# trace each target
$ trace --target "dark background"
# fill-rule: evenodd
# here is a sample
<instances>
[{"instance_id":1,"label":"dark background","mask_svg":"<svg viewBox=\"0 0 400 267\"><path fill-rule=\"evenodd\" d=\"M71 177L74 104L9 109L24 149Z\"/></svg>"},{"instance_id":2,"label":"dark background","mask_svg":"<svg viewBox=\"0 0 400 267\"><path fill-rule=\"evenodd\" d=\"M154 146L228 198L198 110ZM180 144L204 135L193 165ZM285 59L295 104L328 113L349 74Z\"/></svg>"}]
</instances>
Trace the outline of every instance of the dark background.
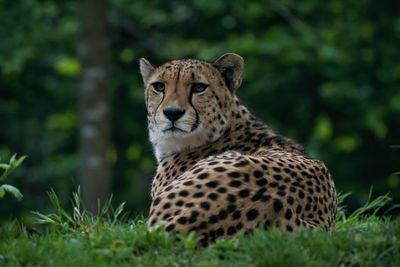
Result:
<instances>
[{"instance_id":1,"label":"dark background","mask_svg":"<svg viewBox=\"0 0 400 267\"><path fill-rule=\"evenodd\" d=\"M132 215L147 214L150 184L155 168L155 162L147 135L146 120L142 83L138 68L138 58L145 57L156 65L172 59L189 57L213 61L225 52L234 52L243 56L246 62L244 81L238 92L239 96L256 115L277 131L302 143L311 156L323 160L332 172L338 191L353 193L348 204L354 207L365 201L372 185L374 196L389 192L396 201L400 201L400 177L395 172L400 170L400 149L391 147L400 143L400 1L372 0L234 1L211 0L171 1L146 1L110 0L105 8L106 34L109 46L109 93L111 138L106 155L112 171L109 192L114 193L114 203L127 202L127 209ZM47 0L14 1L0 0L0 162L6 162L13 153L28 156L22 167L7 182L18 187L26 197L19 203L10 196L0 199L0 220L18 216L28 223L31 210L47 211L50 204L46 193L53 187L65 206L70 201L71 193L80 184L79 129L80 114L79 103L83 67L78 51L82 38L82 8L86 8L86 14L91 14L90 5L85 7L78 5L79 1L55 1Z\"/></svg>"}]
</instances>

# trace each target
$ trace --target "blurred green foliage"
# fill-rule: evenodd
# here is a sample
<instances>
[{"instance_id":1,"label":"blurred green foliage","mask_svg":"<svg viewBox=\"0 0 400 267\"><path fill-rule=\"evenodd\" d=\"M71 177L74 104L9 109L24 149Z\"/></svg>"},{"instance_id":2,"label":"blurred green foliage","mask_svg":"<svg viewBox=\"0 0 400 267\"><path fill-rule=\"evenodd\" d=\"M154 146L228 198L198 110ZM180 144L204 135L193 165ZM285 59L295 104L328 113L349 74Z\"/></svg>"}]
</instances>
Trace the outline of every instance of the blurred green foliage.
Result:
<instances>
[{"instance_id":1,"label":"blurred green foliage","mask_svg":"<svg viewBox=\"0 0 400 267\"><path fill-rule=\"evenodd\" d=\"M9 161L9 163L0 163L0 171L1 169L0 182L3 184L0 184L0 199L1 199L8 193L12 194L17 200L21 201L23 198L23 196L19 189L13 186L8 184L4 184L4 180L5 180L22 164L26 157L27 156L23 156L19 158L17 158L16 154L14 154Z\"/></svg>"},{"instance_id":2,"label":"blurred green foliage","mask_svg":"<svg viewBox=\"0 0 400 267\"><path fill-rule=\"evenodd\" d=\"M156 65L171 59L192 57L212 61L225 52L235 52L242 55L246 62L244 82L238 94L254 113L277 131L302 143L311 155L326 162L332 173L339 191L352 191L362 198L373 184L377 195L391 191L394 198L399 202L400 190L400 176L392 173L400 169L399 150L389 146L400 143L400 1L378 1L366 0L352 1L336 0L322 1L312 0L296 1L292 0L240 1L205 0L145 1L110 0L108 18L113 60L113 107L113 145L109 154L114 170L112 191L118 202L126 201L128 209L135 213L146 212L149 201L149 187L155 164L147 137L145 108L141 78L138 72L138 57L146 57ZM14 152L30 155L13 181L24 194L26 200L19 204L6 197L10 204L0 206L0 217L4 218L34 209L44 209L49 205L46 192L53 188L64 203L68 202L69 191L77 187L77 130L78 124L77 101L79 89L80 65L77 55L79 32L78 1L33 0L25 1L0 0L0 157L7 158Z\"/></svg>"}]
</instances>

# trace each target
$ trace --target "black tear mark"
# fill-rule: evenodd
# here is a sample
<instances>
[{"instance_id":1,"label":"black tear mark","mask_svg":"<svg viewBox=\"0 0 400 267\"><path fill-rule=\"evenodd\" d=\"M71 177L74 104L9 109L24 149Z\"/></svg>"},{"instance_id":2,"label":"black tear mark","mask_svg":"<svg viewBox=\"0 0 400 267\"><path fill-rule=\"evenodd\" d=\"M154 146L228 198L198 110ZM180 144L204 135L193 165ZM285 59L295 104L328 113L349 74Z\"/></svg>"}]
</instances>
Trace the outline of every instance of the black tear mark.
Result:
<instances>
[{"instance_id":1,"label":"black tear mark","mask_svg":"<svg viewBox=\"0 0 400 267\"><path fill-rule=\"evenodd\" d=\"M157 111L164 99L165 95L165 93L163 93L162 96L162 98L156 109L155 110L153 119L155 123L156 121L156 117Z\"/></svg>"},{"instance_id":2,"label":"black tear mark","mask_svg":"<svg viewBox=\"0 0 400 267\"><path fill-rule=\"evenodd\" d=\"M188 101L191 106L195 112L195 118L196 116L195 122L192 127L191 131L194 131L199 125L199 116L198 112L194 106L192 102L192 98L193 94L191 90L190 92Z\"/></svg>"}]
</instances>

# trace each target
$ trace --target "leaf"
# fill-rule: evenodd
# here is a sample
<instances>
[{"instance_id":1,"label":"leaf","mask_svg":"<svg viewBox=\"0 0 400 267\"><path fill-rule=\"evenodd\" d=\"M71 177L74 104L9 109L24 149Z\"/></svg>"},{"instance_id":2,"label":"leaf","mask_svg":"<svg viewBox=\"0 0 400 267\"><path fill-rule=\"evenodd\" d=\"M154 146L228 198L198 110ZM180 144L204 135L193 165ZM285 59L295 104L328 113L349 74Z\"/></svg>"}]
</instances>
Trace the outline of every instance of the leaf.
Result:
<instances>
[{"instance_id":1,"label":"leaf","mask_svg":"<svg viewBox=\"0 0 400 267\"><path fill-rule=\"evenodd\" d=\"M10 172L10 168L11 170L10 166L9 168L6 168L2 174L0 176L0 181L5 180L8 176Z\"/></svg>"},{"instance_id":2,"label":"leaf","mask_svg":"<svg viewBox=\"0 0 400 267\"><path fill-rule=\"evenodd\" d=\"M15 154L11 157L10 161L10 165L13 165L14 161L15 162L17 154Z\"/></svg>"},{"instance_id":3,"label":"leaf","mask_svg":"<svg viewBox=\"0 0 400 267\"><path fill-rule=\"evenodd\" d=\"M21 201L23 198L23 196L21 192L16 187L6 184L5 184L1 186L0 189L10 193L16 198L17 198L18 201Z\"/></svg>"},{"instance_id":4,"label":"leaf","mask_svg":"<svg viewBox=\"0 0 400 267\"><path fill-rule=\"evenodd\" d=\"M25 155L23 156L22 156L18 159L17 159L15 163L15 167L17 167L22 164L22 163L26 158L28 156Z\"/></svg>"},{"instance_id":5,"label":"leaf","mask_svg":"<svg viewBox=\"0 0 400 267\"><path fill-rule=\"evenodd\" d=\"M20 166L27 156L21 156L21 157L17 159L17 155L15 153L11 158L9 162L9 164L0 164L0 169L4 169L4 171L0 176L0 181L4 180L14 171Z\"/></svg>"},{"instance_id":6,"label":"leaf","mask_svg":"<svg viewBox=\"0 0 400 267\"><path fill-rule=\"evenodd\" d=\"M71 77L77 76L81 70L81 68L79 60L75 58L63 58L57 61L54 67L57 73L64 76Z\"/></svg>"},{"instance_id":7,"label":"leaf","mask_svg":"<svg viewBox=\"0 0 400 267\"><path fill-rule=\"evenodd\" d=\"M3 198L5 194L5 190L1 187L0 188L0 198Z\"/></svg>"},{"instance_id":8,"label":"leaf","mask_svg":"<svg viewBox=\"0 0 400 267\"><path fill-rule=\"evenodd\" d=\"M4 169L5 170L9 168L10 166L7 164L0 164L0 169Z\"/></svg>"}]
</instances>

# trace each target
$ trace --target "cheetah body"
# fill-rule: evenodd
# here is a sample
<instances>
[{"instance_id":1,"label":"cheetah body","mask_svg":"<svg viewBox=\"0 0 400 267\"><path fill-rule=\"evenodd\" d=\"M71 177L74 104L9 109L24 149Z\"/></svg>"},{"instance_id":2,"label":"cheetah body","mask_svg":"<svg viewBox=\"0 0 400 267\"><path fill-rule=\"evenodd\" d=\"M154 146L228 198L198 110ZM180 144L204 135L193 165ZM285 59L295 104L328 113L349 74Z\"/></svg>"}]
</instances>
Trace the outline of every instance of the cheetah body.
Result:
<instances>
[{"instance_id":1,"label":"cheetah body","mask_svg":"<svg viewBox=\"0 0 400 267\"><path fill-rule=\"evenodd\" d=\"M266 125L259 121L240 103L235 94L236 90L240 85L243 69L243 59L235 54L226 54L212 64L196 60L175 60L156 68L143 58L140 63L141 71L145 86L145 94L148 117L150 139L153 145L158 162L157 172L152 185L152 202L148 222L150 227L164 225L169 232L173 230L185 234L194 231L200 236L202 244L207 244L219 237L228 238L239 231L249 232L260 227L267 228L271 227L292 231L306 228L310 229L319 228L330 230L334 227L336 208L336 194L334 184L326 167L322 162L309 158L304 152L301 146L289 139L276 134Z\"/></svg>"}]
</instances>

